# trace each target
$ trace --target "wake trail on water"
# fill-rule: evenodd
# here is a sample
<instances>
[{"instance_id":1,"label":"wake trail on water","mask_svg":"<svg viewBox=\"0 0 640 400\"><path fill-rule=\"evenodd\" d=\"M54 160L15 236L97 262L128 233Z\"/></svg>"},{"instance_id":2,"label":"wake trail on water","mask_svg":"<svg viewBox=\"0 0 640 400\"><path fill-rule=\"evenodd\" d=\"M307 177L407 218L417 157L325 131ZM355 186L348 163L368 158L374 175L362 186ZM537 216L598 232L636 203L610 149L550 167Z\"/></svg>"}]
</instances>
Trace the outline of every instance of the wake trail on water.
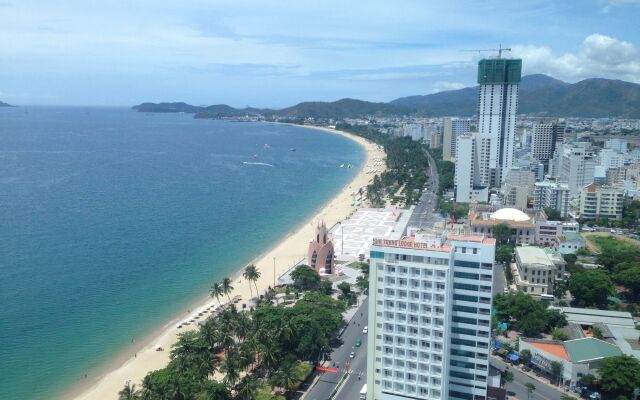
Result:
<instances>
[{"instance_id":1,"label":"wake trail on water","mask_svg":"<svg viewBox=\"0 0 640 400\"><path fill-rule=\"evenodd\" d=\"M245 165L254 165L263 166L274 167L274 165L266 163L260 162L246 162L246 161L242 163Z\"/></svg>"}]
</instances>

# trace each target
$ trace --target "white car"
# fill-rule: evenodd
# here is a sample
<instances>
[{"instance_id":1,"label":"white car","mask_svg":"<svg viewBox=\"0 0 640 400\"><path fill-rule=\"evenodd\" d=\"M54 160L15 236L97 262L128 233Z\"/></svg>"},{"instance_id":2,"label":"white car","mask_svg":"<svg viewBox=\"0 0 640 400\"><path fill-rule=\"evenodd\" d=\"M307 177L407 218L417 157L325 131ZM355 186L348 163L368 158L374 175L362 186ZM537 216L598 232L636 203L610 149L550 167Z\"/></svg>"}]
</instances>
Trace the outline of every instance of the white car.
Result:
<instances>
[{"instance_id":1,"label":"white car","mask_svg":"<svg viewBox=\"0 0 640 400\"><path fill-rule=\"evenodd\" d=\"M365 326L363 329L363 334L367 334L368 332L368 326Z\"/></svg>"},{"instance_id":2,"label":"white car","mask_svg":"<svg viewBox=\"0 0 640 400\"><path fill-rule=\"evenodd\" d=\"M349 355L349 358L353 359L355 356L355 352L352 351Z\"/></svg>"}]
</instances>

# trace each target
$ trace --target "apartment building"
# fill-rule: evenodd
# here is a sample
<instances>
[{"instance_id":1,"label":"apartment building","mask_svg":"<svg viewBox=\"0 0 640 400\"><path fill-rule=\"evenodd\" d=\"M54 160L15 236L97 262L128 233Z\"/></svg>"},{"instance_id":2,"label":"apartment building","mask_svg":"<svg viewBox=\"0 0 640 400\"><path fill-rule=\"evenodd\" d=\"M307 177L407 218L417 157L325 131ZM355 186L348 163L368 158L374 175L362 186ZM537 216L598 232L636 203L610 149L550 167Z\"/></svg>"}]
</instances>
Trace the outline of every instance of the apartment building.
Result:
<instances>
[{"instance_id":1,"label":"apartment building","mask_svg":"<svg viewBox=\"0 0 640 400\"><path fill-rule=\"evenodd\" d=\"M583 187L579 194L579 214L582 219L593 220L601 218L605 218L618 220L622 219L624 196L624 190L622 189L606 186L599 186L593 183Z\"/></svg>"},{"instance_id":2,"label":"apartment building","mask_svg":"<svg viewBox=\"0 0 640 400\"><path fill-rule=\"evenodd\" d=\"M371 400L429 399L462 399L485 400L487 396L488 364L491 322L493 265L495 256L495 240L482 235L474 236L449 235L445 232L428 234L420 232L400 240L375 239L370 254L369 314L367 398Z\"/></svg>"}]
</instances>

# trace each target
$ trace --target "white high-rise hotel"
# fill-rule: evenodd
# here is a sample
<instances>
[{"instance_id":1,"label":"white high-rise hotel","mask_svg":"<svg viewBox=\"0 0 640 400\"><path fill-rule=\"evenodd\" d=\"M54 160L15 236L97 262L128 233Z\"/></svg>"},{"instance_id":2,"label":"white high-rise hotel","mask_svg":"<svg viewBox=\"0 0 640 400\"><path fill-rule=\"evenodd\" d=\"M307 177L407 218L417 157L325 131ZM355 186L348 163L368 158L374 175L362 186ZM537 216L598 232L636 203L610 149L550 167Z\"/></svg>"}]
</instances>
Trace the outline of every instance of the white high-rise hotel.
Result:
<instances>
[{"instance_id":1,"label":"white high-rise hotel","mask_svg":"<svg viewBox=\"0 0 640 400\"><path fill-rule=\"evenodd\" d=\"M521 78L522 59L482 59L478 65L479 96L478 101L478 132L473 135L473 153L469 152L458 151L456 159L456 176L460 175L464 179L456 180L456 202L488 201L488 188L495 188L500 187L513 163L515 134L515 120L518 103L518 89ZM473 186L469 188L469 181L465 178L469 175L473 176Z\"/></svg>"},{"instance_id":2,"label":"white high-rise hotel","mask_svg":"<svg viewBox=\"0 0 640 400\"><path fill-rule=\"evenodd\" d=\"M375 239L370 253L369 322L367 366L368 400L432 399L486 400L489 364L493 267L495 252L495 239L478 236L452 236L418 233L401 240Z\"/></svg>"}]
</instances>

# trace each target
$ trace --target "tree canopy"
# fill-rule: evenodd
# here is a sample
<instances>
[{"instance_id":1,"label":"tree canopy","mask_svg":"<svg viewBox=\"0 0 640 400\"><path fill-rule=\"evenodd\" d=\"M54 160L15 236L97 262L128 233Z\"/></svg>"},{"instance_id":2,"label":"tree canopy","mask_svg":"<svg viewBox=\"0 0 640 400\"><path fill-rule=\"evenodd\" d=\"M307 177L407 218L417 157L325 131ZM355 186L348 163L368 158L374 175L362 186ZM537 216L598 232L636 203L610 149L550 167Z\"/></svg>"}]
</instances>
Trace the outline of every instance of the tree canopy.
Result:
<instances>
[{"instance_id":1,"label":"tree canopy","mask_svg":"<svg viewBox=\"0 0 640 400\"><path fill-rule=\"evenodd\" d=\"M569 280L569 289L574 298L574 303L579 307L594 307L605 308L608 303L608 297L615 293L614 286L609 275L606 271L598 270L587 270L589 271L577 272L572 274Z\"/></svg>"},{"instance_id":2,"label":"tree canopy","mask_svg":"<svg viewBox=\"0 0 640 400\"><path fill-rule=\"evenodd\" d=\"M633 398L634 389L640 388L640 361L633 356L625 355L610 357L604 360L598 371L601 378L601 387L608 398L615 399L620 396L624 396L629 399Z\"/></svg>"},{"instance_id":3,"label":"tree canopy","mask_svg":"<svg viewBox=\"0 0 640 400\"><path fill-rule=\"evenodd\" d=\"M508 322L515 329L530 337L536 337L543 333L549 333L555 328L566 325L566 318L556 310L548 310L546 303L540 302L521 292L510 294L499 294L494 297L494 306L496 310L496 317L499 322Z\"/></svg>"},{"instance_id":4,"label":"tree canopy","mask_svg":"<svg viewBox=\"0 0 640 400\"><path fill-rule=\"evenodd\" d=\"M295 286L301 289L306 290L312 290L317 289L320 285L320 276L314 269L307 265L300 265L291 273L291 277L293 281Z\"/></svg>"}]
</instances>

